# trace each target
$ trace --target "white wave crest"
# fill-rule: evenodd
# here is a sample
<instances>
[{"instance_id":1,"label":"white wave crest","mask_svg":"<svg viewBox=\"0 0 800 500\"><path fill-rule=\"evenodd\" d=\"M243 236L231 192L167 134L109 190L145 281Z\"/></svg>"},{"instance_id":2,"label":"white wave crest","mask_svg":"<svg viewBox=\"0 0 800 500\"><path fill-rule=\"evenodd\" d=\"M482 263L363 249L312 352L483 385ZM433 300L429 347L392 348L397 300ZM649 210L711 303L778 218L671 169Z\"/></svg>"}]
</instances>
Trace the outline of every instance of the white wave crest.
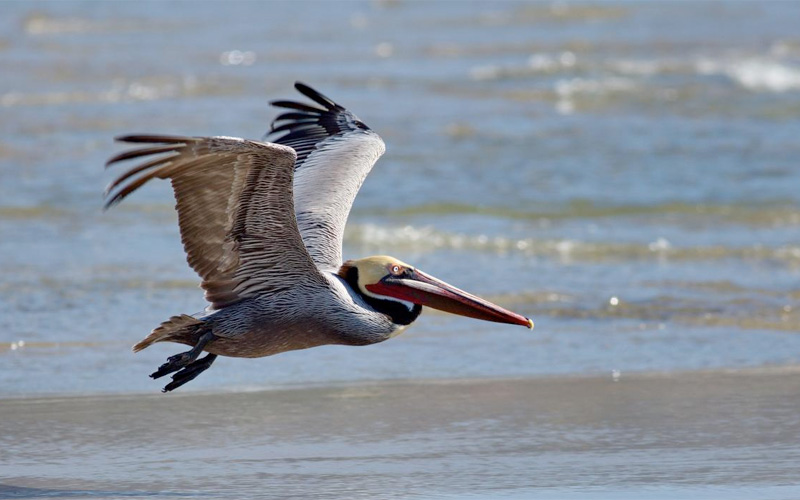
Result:
<instances>
[{"instance_id":1,"label":"white wave crest","mask_svg":"<svg viewBox=\"0 0 800 500\"><path fill-rule=\"evenodd\" d=\"M767 58L750 58L735 60L720 60L701 58L696 61L695 66L698 73L704 75L721 75L726 76L745 89L758 92L772 92L779 93L800 90L800 68Z\"/></svg>"},{"instance_id":2,"label":"white wave crest","mask_svg":"<svg viewBox=\"0 0 800 500\"><path fill-rule=\"evenodd\" d=\"M430 252L440 250L463 250L501 254L518 253L528 256L537 256L554 258L564 261L600 261L628 259L714 260L724 258L731 258L747 260L774 260L783 262L791 268L800 268L800 248L794 245L775 247L756 245L745 247L711 246L683 247L674 246L662 236L648 243L626 242L598 242L567 239L544 240L533 238L511 238L502 236L470 235L443 232L432 227L416 227L412 226L390 227L367 224L348 226L346 238L347 244L361 247L367 251L390 252L399 249L421 252Z\"/></svg>"}]
</instances>

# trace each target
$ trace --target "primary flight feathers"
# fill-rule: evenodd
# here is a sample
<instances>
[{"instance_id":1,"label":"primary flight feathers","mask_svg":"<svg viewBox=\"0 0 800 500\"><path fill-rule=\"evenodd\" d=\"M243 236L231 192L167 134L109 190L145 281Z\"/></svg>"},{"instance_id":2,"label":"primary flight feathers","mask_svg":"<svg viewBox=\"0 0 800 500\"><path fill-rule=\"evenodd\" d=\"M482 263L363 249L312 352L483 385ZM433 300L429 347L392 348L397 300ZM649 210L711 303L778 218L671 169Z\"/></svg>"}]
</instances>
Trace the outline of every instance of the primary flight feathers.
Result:
<instances>
[{"instance_id":1,"label":"primary flight feathers","mask_svg":"<svg viewBox=\"0 0 800 500\"><path fill-rule=\"evenodd\" d=\"M211 308L217 309L253 294L280 287L286 276L283 272L309 272L309 258L318 269L336 271L342 263L341 250L344 228L353 201L365 177L385 149L383 141L343 107L298 81L295 87L325 109L291 101L274 101L273 105L301 110L301 113L284 113L275 119L271 133L289 131L270 143L227 137L189 137L143 134L118 137L121 142L150 144L145 147L120 153L109 160L107 166L126 160L141 158L149 160L123 173L107 189L106 208L113 206L153 178L171 179L175 193L182 239L189 264L201 276ZM259 235L270 239L269 251L254 245L241 245L244 237L253 238ZM278 283L270 283L269 274L282 276ZM276 258L282 255L291 257L287 260Z\"/></svg>"}]
</instances>

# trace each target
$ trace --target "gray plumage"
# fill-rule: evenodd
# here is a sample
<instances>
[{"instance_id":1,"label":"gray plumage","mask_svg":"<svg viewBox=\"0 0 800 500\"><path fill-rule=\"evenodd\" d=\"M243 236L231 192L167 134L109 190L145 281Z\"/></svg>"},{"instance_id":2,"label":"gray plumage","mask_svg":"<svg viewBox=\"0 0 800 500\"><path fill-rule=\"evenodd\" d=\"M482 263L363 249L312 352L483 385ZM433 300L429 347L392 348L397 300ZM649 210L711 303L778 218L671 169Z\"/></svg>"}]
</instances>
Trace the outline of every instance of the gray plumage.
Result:
<instances>
[{"instance_id":1,"label":"gray plumage","mask_svg":"<svg viewBox=\"0 0 800 500\"><path fill-rule=\"evenodd\" d=\"M178 388L207 369L218 355L237 357L258 357L328 344L364 345L380 342L394 336L418 317L424 305L474 318L533 327L532 321L444 283L390 256L375 256L342 263L342 241L346 221L356 195L369 171L386 149L382 140L352 113L311 88L297 82L295 88L320 107L292 101L274 101L273 106L291 109L275 118L271 133L282 134L272 143L228 137L193 137L154 135L127 135L117 140L145 145L112 157L106 166L129 160L144 160L111 183L106 191L106 208L118 203L152 179L170 179L174 191L181 237L189 265L198 273L209 305L204 316L177 315L162 323L133 348L137 352L154 343L168 341L192 346L192 350L171 356L151 377L158 378L177 371L163 391Z\"/></svg>"},{"instance_id":2,"label":"gray plumage","mask_svg":"<svg viewBox=\"0 0 800 500\"><path fill-rule=\"evenodd\" d=\"M113 206L153 178L170 179L174 190L181 237L189 265L199 274L210 314L196 318L184 314L169 319L133 348L138 351L156 342L169 341L195 345L204 332L211 331L216 338L203 349L214 354L239 357L257 357L324 344L369 344L387 339L398 327L384 314L374 311L336 273L342 264L341 249L344 228L349 210L362 182L385 148L379 136L364 126L353 125L354 116L330 100L330 109L303 108L306 116L338 120L342 123L330 129L301 120L288 120L290 133L282 138L285 145L227 137L190 137L151 135L130 135L117 138L122 142L147 144L141 148L121 153L108 160L107 166L135 158L148 160L122 174L108 187L106 207Z\"/></svg>"}]
</instances>

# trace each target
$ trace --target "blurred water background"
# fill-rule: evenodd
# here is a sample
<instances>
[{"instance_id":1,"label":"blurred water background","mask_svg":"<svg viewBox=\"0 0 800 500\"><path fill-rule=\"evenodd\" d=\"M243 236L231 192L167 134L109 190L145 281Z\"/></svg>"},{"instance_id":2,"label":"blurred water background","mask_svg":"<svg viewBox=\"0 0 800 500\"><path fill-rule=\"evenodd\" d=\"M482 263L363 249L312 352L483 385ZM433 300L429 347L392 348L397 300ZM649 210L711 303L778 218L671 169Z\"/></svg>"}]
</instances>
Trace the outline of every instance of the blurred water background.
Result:
<instances>
[{"instance_id":1,"label":"blurred water background","mask_svg":"<svg viewBox=\"0 0 800 500\"><path fill-rule=\"evenodd\" d=\"M535 332L428 312L399 339L366 348L326 347L253 361L224 359L181 391L310 386L361 381L624 374L795 365L800 361L800 167L800 4L791 2L638 3L414 2L386 1L341 3L85 2L2 2L0 10L0 396L155 392L162 386L146 376L179 346L162 344L134 356L129 347L171 314L197 312L205 306L197 279L185 263L168 183L153 183L110 212L101 212L101 192L114 173L103 173L103 162L118 149L112 137L133 132L262 137L277 112L267 105L271 99L298 97L291 84L303 80L349 108L384 138L388 149L360 191L347 230L346 257L391 253L431 274L535 318Z\"/></svg>"}]
</instances>

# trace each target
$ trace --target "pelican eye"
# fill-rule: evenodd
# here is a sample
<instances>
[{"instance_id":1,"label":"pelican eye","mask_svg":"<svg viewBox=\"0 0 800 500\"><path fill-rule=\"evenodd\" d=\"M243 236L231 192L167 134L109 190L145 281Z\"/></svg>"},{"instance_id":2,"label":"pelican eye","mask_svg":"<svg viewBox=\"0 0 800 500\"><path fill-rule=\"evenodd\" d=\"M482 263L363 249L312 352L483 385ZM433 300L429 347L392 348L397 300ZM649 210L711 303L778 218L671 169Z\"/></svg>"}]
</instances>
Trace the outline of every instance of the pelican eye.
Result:
<instances>
[{"instance_id":1,"label":"pelican eye","mask_svg":"<svg viewBox=\"0 0 800 500\"><path fill-rule=\"evenodd\" d=\"M395 278L410 278L413 274L413 269L402 265L397 264L393 264L388 267L391 276Z\"/></svg>"}]
</instances>

